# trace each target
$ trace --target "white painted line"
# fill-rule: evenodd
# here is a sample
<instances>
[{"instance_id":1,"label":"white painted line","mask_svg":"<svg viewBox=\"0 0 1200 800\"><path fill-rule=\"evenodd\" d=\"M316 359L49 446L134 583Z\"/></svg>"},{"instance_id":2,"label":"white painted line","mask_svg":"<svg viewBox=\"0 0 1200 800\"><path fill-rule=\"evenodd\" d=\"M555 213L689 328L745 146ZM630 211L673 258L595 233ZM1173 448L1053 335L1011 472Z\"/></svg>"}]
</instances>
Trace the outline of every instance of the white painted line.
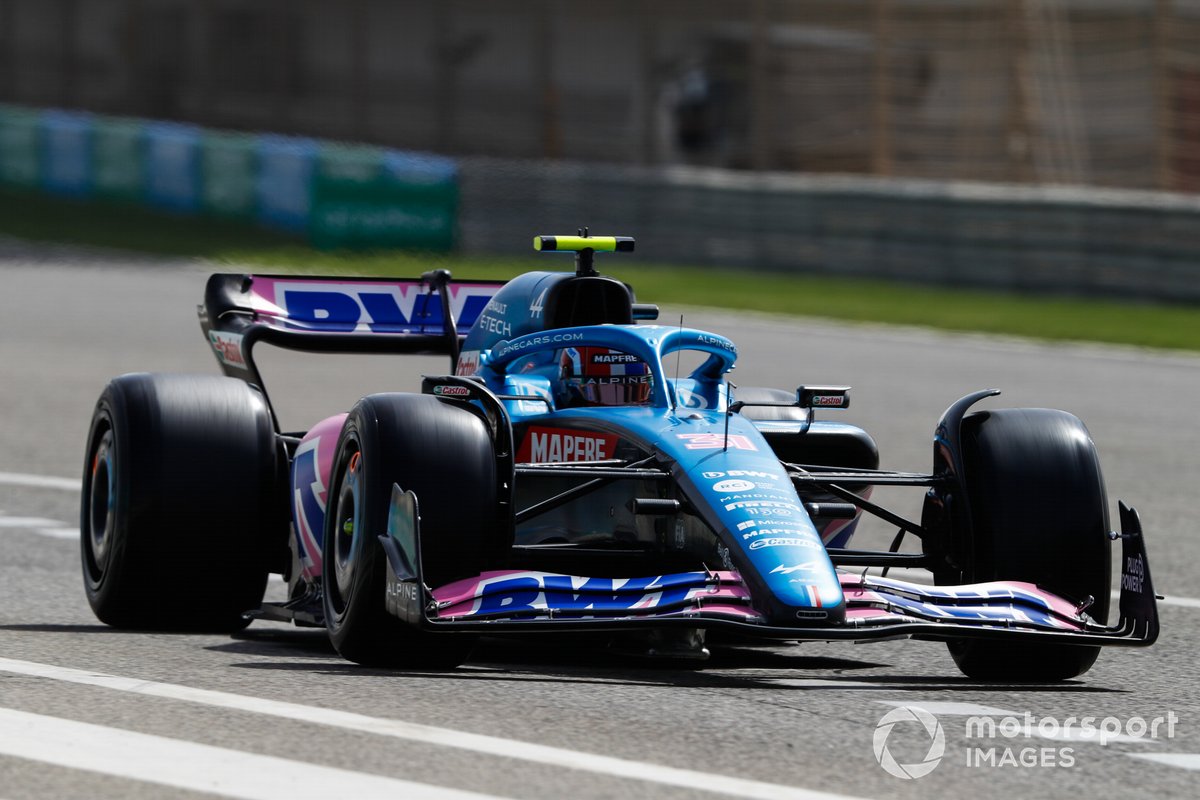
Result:
<instances>
[{"instance_id":1,"label":"white painted line","mask_svg":"<svg viewBox=\"0 0 1200 800\"><path fill-rule=\"evenodd\" d=\"M77 528L59 527L51 527L49 528L40 528L32 530L34 533L51 538L79 541L81 531Z\"/></svg>"},{"instance_id":2,"label":"white painted line","mask_svg":"<svg viewBox=\"0 0 1200 800\"><path fill-rule=\"evenodd\" d=\"M58 520L38 517L29 517L7 516L0 510L0 529L23 529L27 531L52 538L69 539L78 540L80 535L79 529L67 527L65 523Z\"/></svg>"},{"instance_id":3,"label":"white painted line","mask_svg":"<svg viewBox=\"0 0 1200 800\"><path fill-rule=\"evenodd\" d=\"M1160 604L1174 606L1193 608L1200 608L1200 599L1167 595L1163 599L1158 601Z\"/></svg>"},{"instance_id":4,"label":"white painted line","mask_svg":"<svg viewBox=\"0 0 1200 800\"><path fill-rule=\"evenodd\" d=\"M974 703L902 700L878 700L880 704L897 707L919 708L937 716L1020 716L1021 712L1011 711Z\"/></svg>"},{"instance_id":5,"label":"white painted line","mask_svg":"<svg viewBox=\"0 0 1200 800\"><path fill-rule=\"evenodd\" d=\"M249 753L7 709L0 709L0 752L4 755L188 790L247 800L274 800L278 798L324 800L333 797L439 800L482 800L495 797Z\"/></svg>"},{"instance_id":6,"label":"white painted line","mask_svg":"<svg viewBox=\"0 0 1200 800\"><path fill-rule=\"evenodd\" d=\"M59 527L63 526L63 523L57 520L37 517L16 517L0 516L0 528L38 528L50 526Z\"/></svg>"},{"instance_id":7,"label":"white painted line","mask_svg":"<svg viewBox=\"0 0 1200 800\"><path fill-rule=\"evenodd\" d=\"M615 777L759 800L844 800L847 796L582 752L524 741L470 733L404 721L372 717L355 713L177 685L5 658L0 658L0 671L169 699L323 725L474 752ZM277 791L273 797L287 796L286 792ZM337 796L352 796L338 791Z\"/></svg>"},{"instance_id":8,"label":"white painted line","mask_svg":"<svg viewBox=\"0 0 1200 800\"><path fill-rule=\"evenodd\" d=\"M1200 753L1129 753L1128 756L1174 767L1196 771L1200 771Z\"/></svg>"},{"instance_id":9,"label":"white painted line","mask_svg":"<svg viewBox=\"0 0 1200 800\"><path fill-rule=\"evenodd\" d=\"M820 688L835 689L842 688L865 689L895 690L895 685L849 680L821 679L779 679L771 681L771 685L799 688Z\"/></svg>"},{"instance_id":10,"label":"white painted line","mask_svg":"<svg viewBox=\"0 0 1200 800\"><path fill-rule=\"evenodd\" d=\"M81 482L79 478L70 479L57 477L0 472L0 484L4 484L40 488L47 488L78 492L81 486Z\"/></svg>"},{"instance_id":11,"label":"white painted line","mask_svg":"<svg viewBox=\"0 0 1200 800\"><path fill-rule=\"evenodd\" d=\"M925 569L913 568L894 567L888 570L887 577L903 581L928 585L932 585L934 580L932 573ZM882 568L872 568L867 577L882 577ZM848 571L854 571L851 567Z\"/></svg>"},{"instance_id":12,"label":"white painted line","mask_svg":"<svg viewBox=\"0 0 1200 800\"><path fill-rule=\"evenodd\" d=\"M1169 595L1165 595L1156 602L1160 605L1190 608L1200 608L1200 599ZM1111 600L1119 600L1120 592L1114 590L1111 594Z\"/></svg>"}]
</instances>

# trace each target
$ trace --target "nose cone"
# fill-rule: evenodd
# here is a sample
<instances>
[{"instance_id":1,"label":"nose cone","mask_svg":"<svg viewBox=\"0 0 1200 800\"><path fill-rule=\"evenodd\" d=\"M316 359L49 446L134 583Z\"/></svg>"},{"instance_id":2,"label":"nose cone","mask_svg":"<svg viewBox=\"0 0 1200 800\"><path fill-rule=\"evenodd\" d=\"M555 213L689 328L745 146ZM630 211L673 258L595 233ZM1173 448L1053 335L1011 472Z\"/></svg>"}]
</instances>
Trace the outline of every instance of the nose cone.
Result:
<instances>
[{"instance_id":1,"label":"nose cone","mask_svg":"<svg viewBox=\"0 0 1200 800\"><path fill-rule=\"evenodd\" d=\"M719 551L728 568L737 569L753 589L757 605L777 625L844 620L845 603L838 579L825 547L784 467L756 429L739 415L732 415L726 437L724 414L713 414L711 420L696 419L669 432L682 446L679 450L680 484L692 484L687 493L721 540Z\"/></svg>"}]
</instances>

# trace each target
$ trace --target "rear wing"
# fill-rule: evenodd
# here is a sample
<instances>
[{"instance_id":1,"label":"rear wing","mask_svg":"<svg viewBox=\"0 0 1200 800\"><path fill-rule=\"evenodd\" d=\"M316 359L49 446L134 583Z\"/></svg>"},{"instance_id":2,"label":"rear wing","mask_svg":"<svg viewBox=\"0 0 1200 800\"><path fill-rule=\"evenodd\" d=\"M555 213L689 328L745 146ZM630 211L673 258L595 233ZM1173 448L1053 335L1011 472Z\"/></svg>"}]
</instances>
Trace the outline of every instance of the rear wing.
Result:
<instances>
[{"instance_id":1,"label":"rear wing","mask_svg":"<svg viewBox=\"0 0 1200 800\"><path fill-rule=\"evenodd\" d=\"M201 327L224 373L264 388L253 357L253 347L261 341L292 350L329 353L446 354L453 372L464 337L504 281L451 282L448 270L437 270L416 278L355 278L273 275L213 274L207 282L203 304L197 308Z\"/></svg>"}]
</instances>

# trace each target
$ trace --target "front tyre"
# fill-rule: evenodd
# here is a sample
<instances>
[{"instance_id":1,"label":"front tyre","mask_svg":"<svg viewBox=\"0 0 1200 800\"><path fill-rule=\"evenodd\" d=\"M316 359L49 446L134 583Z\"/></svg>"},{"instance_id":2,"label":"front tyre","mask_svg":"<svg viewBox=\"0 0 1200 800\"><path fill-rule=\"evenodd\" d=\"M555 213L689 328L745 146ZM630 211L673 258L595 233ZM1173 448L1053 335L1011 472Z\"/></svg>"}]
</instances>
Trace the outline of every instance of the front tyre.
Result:
<instances>
[{"instance_id":1,"label":"front tyre","mask_svg":"<svg viewBox=\"0 0 1200 800\"><path fill-rule=\"evenodd\" d=\"M418 496L424 582L432 588L482 571L497 562L508 545L500 537L496 459L490 435L483 421L472 412L427 395L381 394L362 398L348 416L339 439L331 479L324 540L322 576L325 621L331 641L342 657L367 666L453 668L467 659L477 637L420 631L388 613L385 608L386 556L378 537L385 536L393 483Z\"/></svg>"},{"instance_id":2,"label":"front tyre","mask_svg":"<svg viewBox=\"0 0 1200 800\"><path fill-rule=\"evenodd\" d=\"M99 620L115 627L141 629L234 631L248 624L242 613L260 606L266 582L271 549L286 537L286 498L277 491L280 476L272 420L262 394L231 377L143 374L124 375L108 383L97 403L89 431L82 483L80 523L83 582L89 603Z\"/></svg>"},{"instance_id":3,"label":"front tyre","mask_svg":"<svg viewBox=\"0 0 1200 800\"><path fill-rule=\"evenodd\" d=\"M1029 581L1074 601L1094 600L1087 613L1102 623L1107 620L1110 592L1109 520L1106 495L1096 449L1082 421L1067 412L1047 409L1005 409L972 414L962 422L964 475L973 530L970 545L970 564L961 577L966 582L1001 580ZM1056 681L1080 676L1093 665L1101 648L1054 643L960 640L947 643L959 670L971 678L993 681Z\"/></svg>"}]
</instances>

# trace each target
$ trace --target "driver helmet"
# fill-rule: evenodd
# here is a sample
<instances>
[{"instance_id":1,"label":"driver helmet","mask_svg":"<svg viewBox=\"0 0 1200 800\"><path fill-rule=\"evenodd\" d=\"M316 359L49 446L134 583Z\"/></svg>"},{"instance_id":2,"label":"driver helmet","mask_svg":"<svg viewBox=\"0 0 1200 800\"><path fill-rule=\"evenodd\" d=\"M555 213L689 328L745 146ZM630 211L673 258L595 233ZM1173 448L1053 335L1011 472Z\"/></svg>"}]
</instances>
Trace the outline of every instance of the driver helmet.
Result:
<instances>
[{"instance_id":1,"label":"driver helmet","mask_svg":"<svg viewBox=\"0 0 1200 800\"><path fill-rule=\"evenodd\" d=\"M560 360L560 377L563 390L566 396L565 405L569 407L588 406L641 406L650 404L653 386L653 377L647 363L637 356L603 347L572 347L563 349Z\"/></svg>"}]
</instances>

